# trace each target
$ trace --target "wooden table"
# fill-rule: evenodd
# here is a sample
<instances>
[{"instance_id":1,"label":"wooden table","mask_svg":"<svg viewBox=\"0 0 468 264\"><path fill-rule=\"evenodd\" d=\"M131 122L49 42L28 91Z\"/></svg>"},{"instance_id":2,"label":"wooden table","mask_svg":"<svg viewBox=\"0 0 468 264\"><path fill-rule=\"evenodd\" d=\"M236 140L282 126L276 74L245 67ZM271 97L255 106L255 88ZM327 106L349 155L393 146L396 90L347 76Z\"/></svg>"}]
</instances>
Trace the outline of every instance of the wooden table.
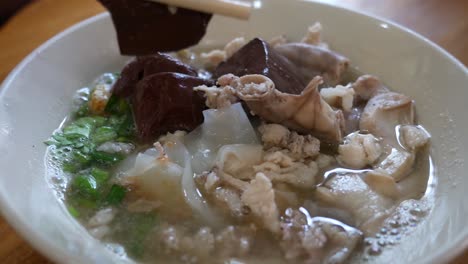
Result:
<instances>
[{"instance_id":1,"label":"wooden table","mask_svg":"<svg viewBox=\"0 0 468 264\"><path fill-rule=\"evenodd\" d=\"M390 1L384 0L328 0L330 3L347 6L385 17L404 25L420 33L439 44L446 49L466 65L468 65L468 18L468 0L394 0ZM27 6L7 23L0 31L0 81L2 81L13 68L18 63L37 46L64 29L84 19L105 11L95 0L38 0ZM50 262L32 248L21 238L14 231L4 220L0 217L0 263L47 263ZM468 263L468 249L465 253L450 264L457 264Z\"/></svg>"}]
</instances>

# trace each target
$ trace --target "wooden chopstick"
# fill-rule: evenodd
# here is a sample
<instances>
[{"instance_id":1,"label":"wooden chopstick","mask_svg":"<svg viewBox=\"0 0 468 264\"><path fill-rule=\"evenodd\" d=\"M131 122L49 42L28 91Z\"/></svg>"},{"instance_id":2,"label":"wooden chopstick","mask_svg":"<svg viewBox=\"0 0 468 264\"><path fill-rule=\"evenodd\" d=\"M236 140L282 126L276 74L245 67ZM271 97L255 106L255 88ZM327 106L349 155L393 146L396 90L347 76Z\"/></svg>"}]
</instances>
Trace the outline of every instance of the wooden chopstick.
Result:
<instances>
[{"instance_id":1,"label":"wooden chopstick","mask_svg":"<svg viewBox=\"0 0 468 264\"><path fill-rule=\"evenodd\" d=\"M252 8L251 4L247 2L234 0L148 0L150 1L162 3L172 6L195 10L197 11L216 14L226 16L247 20L250 16Z\"/></svg>"}]
</instances>

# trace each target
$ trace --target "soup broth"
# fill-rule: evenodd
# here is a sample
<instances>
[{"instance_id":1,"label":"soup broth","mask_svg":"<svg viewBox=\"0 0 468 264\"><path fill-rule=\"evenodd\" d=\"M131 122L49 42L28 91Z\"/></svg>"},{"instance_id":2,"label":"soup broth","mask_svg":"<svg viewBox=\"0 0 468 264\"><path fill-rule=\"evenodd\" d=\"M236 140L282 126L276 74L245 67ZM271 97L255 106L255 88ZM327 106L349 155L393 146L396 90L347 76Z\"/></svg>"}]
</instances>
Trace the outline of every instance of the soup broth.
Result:
<instances>
[{"instance_id":1,"label":"soup broth","mask_svg":"<svg viewBox=\"0 0 468 264\"><path fill-rule=\"evenodd\" d=\"M178 75L156 74L145 77L153 62L145 62L145 70L135 75L141 78L135 89L142 92L131 99L115 95L115 90L138 60L131 62L121 74L107 73L101 76L88 87L78 90L74 99L74 110L50 138L46 156L51 183L70 213L87 228L91 235L100 240L119 255L147 263L336 263L372 258L404 238L430 210L434 186L436 182L430 154L429 133L415 122L411 99L389 90L375 77L363 74L347 65L336 84L333 75L322 71L325 81L314 78L302 92L293 94L276 86L271 80L278 77L249 73L237 76L222 72L222 65L230 62L229 55L239 63L244 60L237 54L250 45L237 39L238 50L220 50L223 62L216 61L217 50L200 54L188 50L171 55L173 60L191 65L199 76L182 77ZM157 106L147 113L153 114L150 132L160 129L169 121L157 116L171 111L188 115L196 115L172 100L185 100L185 92L176 97L159 85L176 82L179 86L183 78L184 85L202 95L208 107L203 112L202 124L190 129L168 129L163 133L141 135L141 112L153 106L155 100L168 106ZM293 52L304 47L291 45L283 52L292 64L302 62ZM315 100L315 110L303 113L311 100ZM176 115L166 117L171 120L182 119L178 124L192 125ZM321 42L315 45L328 55L328 46ZM164 97L144 92L148 85ZM298 105L305 105L290 115L282 115ZM312 126L306 122L311 115L316 115ZM342 127L333 127L335 121L344 122ZM300 65L298 72L311 65Z\"/></svg>"}]
</instances>

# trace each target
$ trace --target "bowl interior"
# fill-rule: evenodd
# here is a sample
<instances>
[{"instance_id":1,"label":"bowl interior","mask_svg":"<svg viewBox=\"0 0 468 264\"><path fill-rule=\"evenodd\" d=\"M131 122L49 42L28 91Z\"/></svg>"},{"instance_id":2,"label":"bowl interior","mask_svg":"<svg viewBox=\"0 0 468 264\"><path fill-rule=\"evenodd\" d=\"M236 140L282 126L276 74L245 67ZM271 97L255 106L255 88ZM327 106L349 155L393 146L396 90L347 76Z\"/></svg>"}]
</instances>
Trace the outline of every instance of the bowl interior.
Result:
<instances>
[{"instance_id":1,"label":"bowl interior","mask_svg":"<svg viewBox=\"0 0 468 264\"><path fill-rule=\"evenodd\" d=\"M270 38L283 33L291 40L299 40L308 26L319 20L324 28L324 38L333 48L351 59L352 64L363 72L377 75L394 90L403 92L416 100L419 120L432 134L433 155L437 175L436 204L431 214L399 245L385 251L376 261L384 263L391 261L393 254L397 253L400 259L410 263L446 261L467 246L468 231L465 226L468 209L468 203L463 203L468 183L464 158L468 156L468 139L462 136L468 134L468 120L464 114L464 106L468 93L468 74L466 68L445 52L428 41L391 23L343 9L306 1L269 0L255 2L261 9L257 9L249 22L214 16L207 35L200 45L207 47L219 46L238 36ZM128 59L119 55L115 34L108 14L102 14L77 25L58 35L36 50L17 67L4 83L0 91L0 163L2 169L0 180L0 203L3 214L16 229L38 249L57 262L78 263L111 263L120 260L87 234L85 230L69 215L52 190L46 177L44 158L45 147L43 143L58 126L68 112L74 90L86 85L101 73L120 70ZM294 19L286 18L283 14L294 14Z\"/></svg>"}]
</instances>

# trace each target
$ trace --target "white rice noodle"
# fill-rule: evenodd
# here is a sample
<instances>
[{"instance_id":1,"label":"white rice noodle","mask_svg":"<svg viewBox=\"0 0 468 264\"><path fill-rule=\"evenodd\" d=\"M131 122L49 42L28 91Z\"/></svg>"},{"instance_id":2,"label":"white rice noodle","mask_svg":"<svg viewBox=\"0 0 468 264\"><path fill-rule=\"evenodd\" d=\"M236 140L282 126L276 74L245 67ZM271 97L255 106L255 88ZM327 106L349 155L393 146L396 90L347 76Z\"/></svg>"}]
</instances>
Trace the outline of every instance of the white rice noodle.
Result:
<instances>
[{"instance_id":1,"label":"white rice noodle","mask_svg":"<svg viewBox=\"0 0 468 264\"><path fill-rule=\"evenodd\" d=\"M183 168L183 172L181 180L181 184L182 192L186 202L192 209L196 213L201 217L202 217L205 222L215 226L221 223L220 217L213 212L197 188L194 181L194 173L192 169L192 165L191 156L184 144L178 138L171 138L164 141L164 149L169 159L170 160L177 163Z\"/></svg>"},{"instance_id":2,"label":"white rice noodle","mask_svg":"<svg viewBox=\"0 0 468 264\"><path fill-rule=\"evenodd\" d=\"M240 144L251 144L255 145L260 143L250 122L240 103L238 103L222 109L211 109L203 111L204 117L204 123L198 128L187 135L184 140L188 150L192 155L192 166L194 173L199 174L212 168L218 151L223 145Z\"/></svg>"}]
</instances>

